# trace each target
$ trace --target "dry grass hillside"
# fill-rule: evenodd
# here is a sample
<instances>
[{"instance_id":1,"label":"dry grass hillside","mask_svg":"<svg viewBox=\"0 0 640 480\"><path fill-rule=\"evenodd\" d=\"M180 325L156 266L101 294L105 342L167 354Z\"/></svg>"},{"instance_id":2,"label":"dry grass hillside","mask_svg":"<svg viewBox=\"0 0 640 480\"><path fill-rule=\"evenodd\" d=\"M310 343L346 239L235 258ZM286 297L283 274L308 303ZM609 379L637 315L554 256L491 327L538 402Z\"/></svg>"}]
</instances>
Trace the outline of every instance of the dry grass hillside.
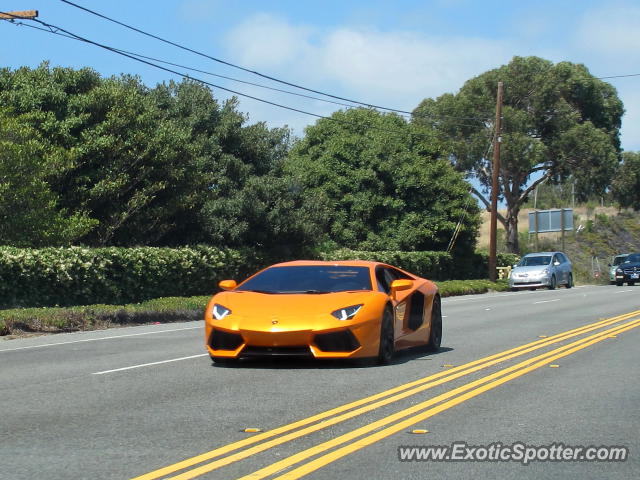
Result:
<instances>
[{"instance_id":1,"label":"dry grass hillside","mask_svg":"<svg viewBox=\"0 0 640 480\"><path fill-rule=\"evenodd\" d=\"M560 233L543 234L539 235L538 251L550 250L564 250L572 261L574 266L574 277L578 283L608 283L608 264L614 254L630 252L640 252L640 213L629 211L620 212L614 207L599 207L593 208L579 207L574 209L574 227L582 226L580 233L573 232L565 234L565 245L562 249ZM532 238L528 238L528 210L523 210L519 216L519 228L521 253L527 253L535 250ZM478 248L488 249L490 214L483 211ZM498 251L504 251L504 230L498 222Z\"/></svg>"}]
</instances>

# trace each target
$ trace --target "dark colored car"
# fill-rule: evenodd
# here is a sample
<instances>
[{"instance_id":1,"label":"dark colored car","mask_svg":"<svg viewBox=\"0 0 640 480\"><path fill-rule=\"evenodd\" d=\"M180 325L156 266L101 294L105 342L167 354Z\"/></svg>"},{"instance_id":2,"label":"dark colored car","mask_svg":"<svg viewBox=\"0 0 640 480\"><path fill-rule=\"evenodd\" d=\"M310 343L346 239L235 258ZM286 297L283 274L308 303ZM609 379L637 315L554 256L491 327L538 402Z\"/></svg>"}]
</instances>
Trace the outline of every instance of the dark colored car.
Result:
<instances>
[{"instance_id":1,"label":"dark colored car","mask_svg":"<svg viewBox=\"0 0 640 480\"><path fill-rule=\"evenodd\" d=\"M622 286L625 282L631 286L640 281L640 253L635 253L628 255L624 262L617 267L615 274L615 282L617 286Z\"/></svg>"}]
</instances>

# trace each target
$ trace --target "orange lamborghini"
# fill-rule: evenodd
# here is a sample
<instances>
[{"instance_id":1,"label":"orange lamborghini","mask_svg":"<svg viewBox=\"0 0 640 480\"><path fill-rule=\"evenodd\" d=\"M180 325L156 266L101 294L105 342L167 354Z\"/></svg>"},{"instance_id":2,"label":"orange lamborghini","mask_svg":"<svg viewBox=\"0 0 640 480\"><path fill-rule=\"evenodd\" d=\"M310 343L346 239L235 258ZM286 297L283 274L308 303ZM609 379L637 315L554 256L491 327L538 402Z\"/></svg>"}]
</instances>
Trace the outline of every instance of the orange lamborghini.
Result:
<instances>
[{"instance_id":1,"label":"orange lamborghini","mask_svg":"<svg viewBox=\"0 0 640 480\"><path fill-rule=\"evenodd\" d=\"M229 362L243 357L293 355L321 358L352 358L375 357L380 364L388 364L396 351L421 345L434 350L439 348L442 335L441 301L436 285L430 281L386 264L364 261L293 261L270 266L238 284L233 280L223 280L219 284L223 291L212 297L205 310L205 334L207 350L215 363Z\"/></svg>"}]
</instances>

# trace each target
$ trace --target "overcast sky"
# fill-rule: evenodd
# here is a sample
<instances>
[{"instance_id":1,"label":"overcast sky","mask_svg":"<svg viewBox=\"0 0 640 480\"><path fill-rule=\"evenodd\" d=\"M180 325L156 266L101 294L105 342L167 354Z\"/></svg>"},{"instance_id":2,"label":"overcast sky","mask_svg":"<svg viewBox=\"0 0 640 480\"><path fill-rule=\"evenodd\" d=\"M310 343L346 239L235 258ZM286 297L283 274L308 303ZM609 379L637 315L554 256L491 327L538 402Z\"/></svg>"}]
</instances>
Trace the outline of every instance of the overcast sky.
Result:
<instances>
[{"instance_id":1,"label":"overcast sky","mask_svg":"<svg viewBox=\"0 0 640 480\"><path fill-rule=\"evenodd\" d=\"M354 0L350 1L189 0L175 1L73 0L77 4L217 58L309 88L373 104L410 111L425 98L457 91L467 79L506 63L514 56L536 55L556 62L565 60L585 64L596 77L640 73L640 5L639 1L543 0L532 2L455 0L409 1ZM100 43L235 78L289 90L295 90L153 40L68 5L59 0L1 0L2 11L39 9L39 19ZM148 86L177 77L93 46L2 21L0 25L0 67L36 66L46 59L54 66L91 67L106 76L123 73L139 75ZM627 111L623 119L622 142L624 150L640 150L640 76L606 80L615 85ZM191 75L237 91L321 115L329 115L341 106L302 98L201 74ZM305 126L314 123L317 118L293 112L241 97L240 110L248 114L251 121L267 121L271 127L289 125L300 136ZM228 93L214 88L214 95L220 99L228 98Z\"/></svg>"}]
</instances>

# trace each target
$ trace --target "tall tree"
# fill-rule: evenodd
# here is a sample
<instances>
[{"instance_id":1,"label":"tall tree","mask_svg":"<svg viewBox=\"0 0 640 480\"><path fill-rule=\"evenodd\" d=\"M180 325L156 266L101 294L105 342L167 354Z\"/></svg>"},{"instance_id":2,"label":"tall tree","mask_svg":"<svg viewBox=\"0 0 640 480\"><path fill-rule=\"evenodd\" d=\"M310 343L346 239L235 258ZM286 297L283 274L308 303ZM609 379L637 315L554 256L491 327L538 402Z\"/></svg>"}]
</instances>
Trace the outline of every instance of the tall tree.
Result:
<instances>
[{"instance_id":1,"label":"tall tree","mask_svg":"<svg viewBox=\"0 0 640 480\"><path fill-rule=\"evenodd\" d=\"M439 143L435 137L398 116L365 109L353 109L334 113L330 119L321 119L315 125L307 127L304 138L295 144L285 164L285 171L292 175L293 187L302 189L317 198L317 202L328 205L330 211L328 240L335 245L358 249L385 250L445 250L456 228L458 220L462 218L461 231L456 246L458 251L471 251L474 247L478 224L477 207L469 192L469 186L446 160L438 159L441 153Z\"/></svg>"},{"instance_id":2,"label":"tall tree","mask_svg":"<svg viewBox=\"0 0 640 480\"><path fill-rule=\"evenodd\" d=\"M518 252L518 213L531 192L543 181L562 182L571 177L575 183L578 199L604 193L618 164L620 148L619 135L623 106L612 86L592 76L584 65L562 62L556 64L537 57L514 57L509 64L482 74L466 82L457 94L446 94L436 99L426 99L414 110L414 123L434 128L447 145L449 157L457 169L476 179L483 187L473 191L489 209L490 204L486 195L491 185L492 171L490 147L493 136L497 82L504 81L503 122L499 196L507 205L506 215L497 215L507 234L507 247L510 252Z\"/></svg>"},{"instance_id":3,"label":"tall tree","mask_svg":"<svg viewBox=\"0 0 640 480\"><path fill-rule=\"evenodd\" d=\"M632 208L636 211L640 211L640 152L623 152L623 161L615 175L612 185L612 194L614 198L622 208Z\"/></svg>"},{"instance_id":4,"label":"tall tree","mask_svg":"<svg viewBox=\"0 0 640 480\"><path fill-rule=\"evenodd\" d=\"M70 213L60 207L58 195L50 188L49 179L60 166L55 155L47 156L46 143L30 125L26 118L7 113L6 109L0 109L0 245L9 245L25 247L67 246L92 230L97 224L82 212Z\"/></svg>"}]
</instances>

